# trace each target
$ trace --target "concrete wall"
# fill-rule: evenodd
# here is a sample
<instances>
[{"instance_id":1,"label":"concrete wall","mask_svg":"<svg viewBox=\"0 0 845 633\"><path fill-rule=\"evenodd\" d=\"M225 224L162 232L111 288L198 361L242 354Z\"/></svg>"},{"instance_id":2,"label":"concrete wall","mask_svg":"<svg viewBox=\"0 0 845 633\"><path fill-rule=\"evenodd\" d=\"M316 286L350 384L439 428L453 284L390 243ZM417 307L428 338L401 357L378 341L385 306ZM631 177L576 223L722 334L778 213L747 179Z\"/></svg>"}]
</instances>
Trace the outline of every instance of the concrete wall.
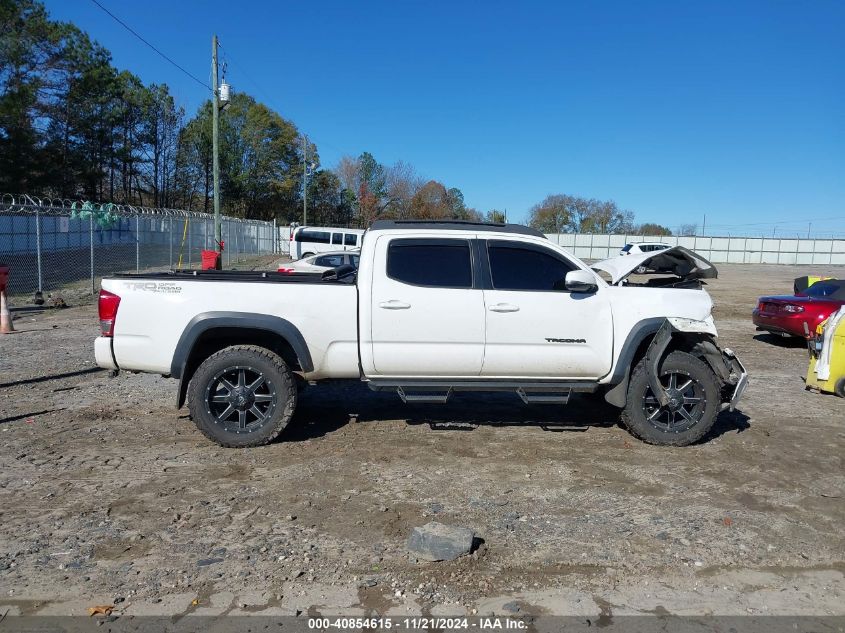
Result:
<instances>
[{"instance_id":1,"label":"concrete wall","mask_svg":"<svg viewBox=\"0 0 845 633\"><path fill-rule=\"evenodd\" d=\"M845 240L817 239L776 239L744 237L681 237L610 235L604 234L547 234L548 239L562 246L580 258L598 260L616 256L626 243L650 241L683 246L698 253L713 263L821 264L845 264Z\"/></svg>"}]
</instances>

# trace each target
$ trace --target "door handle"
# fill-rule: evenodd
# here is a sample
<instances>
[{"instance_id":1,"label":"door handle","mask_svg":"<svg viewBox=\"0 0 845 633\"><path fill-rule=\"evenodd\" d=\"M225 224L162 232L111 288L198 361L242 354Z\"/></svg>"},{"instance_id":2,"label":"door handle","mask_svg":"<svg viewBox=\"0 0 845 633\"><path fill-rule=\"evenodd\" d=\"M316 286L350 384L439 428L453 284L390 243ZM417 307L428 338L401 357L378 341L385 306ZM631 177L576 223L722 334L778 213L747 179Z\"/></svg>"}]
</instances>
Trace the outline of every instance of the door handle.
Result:
<instances>
[{"instance_id":1,"label":"door handle","mask_svg":"<svg viewBox=\"0 0 845 633\"><path fill-rule=\"evenodd\" d=\"M503 313L519 311L520 307L512 304L500 303L489 306L490 311Z\"/></svg>"},{"instance_id":2,"label":"door handle","mask_svg":"<svg viewBox=\"0 0 845 633\"><path fill-rule=\"evenodd\" d=\"M412 306L410 304L396 300L390 300L388 301L380 302L378 306L384 309L393 310L408 309Z\"/></svg>"}]
</instances>

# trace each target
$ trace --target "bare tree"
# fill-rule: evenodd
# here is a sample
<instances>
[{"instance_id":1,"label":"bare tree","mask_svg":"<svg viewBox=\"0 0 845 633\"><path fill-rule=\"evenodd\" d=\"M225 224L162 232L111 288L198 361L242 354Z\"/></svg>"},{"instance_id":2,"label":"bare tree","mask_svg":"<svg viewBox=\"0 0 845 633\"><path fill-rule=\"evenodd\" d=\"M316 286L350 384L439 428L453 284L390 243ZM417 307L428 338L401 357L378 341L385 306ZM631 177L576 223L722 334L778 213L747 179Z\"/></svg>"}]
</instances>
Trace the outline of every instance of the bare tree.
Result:
<instances>
[{"instance_id":1,"label":"bare tree","mask_svg":"<svg viewBox=\"0 0 845 633\"><path fill-rule=\"evenodd\" d=\"M334 171L341 183L341 186L348 191L357 192L360 185L360 162L359 158L345 155L339 161Z\"/></svg>"},{"instance_id":2,"label":"bare tree","mask_svg":"<svg viewBox=\"0 0 845 633\"><path fill-rule=\"evenodd\" d=\"M402 219L410 217L412 199L423 186L424 181L416 172L413 166L403 161L399 161L386 169L386 191L388 199L385 210L386 214Z\"/></svg>"},{"instance_id":3,"label":"bare tree","mask_svg":"<svg viewBox=\"0 0 845 633\"><path fill-rule=\"evenodd\" d=\"M695 236L697 233L697 224L683 224L679 226L678 233L679 236Z\"/></svg>"}]
</instances>

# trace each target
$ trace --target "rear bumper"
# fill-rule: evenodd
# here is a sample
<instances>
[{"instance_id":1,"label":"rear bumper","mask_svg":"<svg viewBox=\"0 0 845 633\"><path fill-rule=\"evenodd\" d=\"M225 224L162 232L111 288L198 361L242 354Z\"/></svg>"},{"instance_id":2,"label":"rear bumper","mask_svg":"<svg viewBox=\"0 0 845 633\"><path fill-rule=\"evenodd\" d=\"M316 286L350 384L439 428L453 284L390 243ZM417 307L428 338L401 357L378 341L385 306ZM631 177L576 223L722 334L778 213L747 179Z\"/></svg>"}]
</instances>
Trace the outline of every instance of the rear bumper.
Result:
<instances>
[{"instance_id":1,"label":"rear bumper","mask_svg":"<svg viewBox=\"0 0 845 633\"><path fill-rule=\"evenodd\" d=\"M112 343L113 339L110 337L104 337L100 336L95 339L94 349L95 353L95 360L98 366L105 369L114 370L119 369L115 360L112 349Z\"/></svg>"},{"instance_id":2,"label":"rear bumper","mask_svg":"<svg viewBox=\"0 0 845 633\"><path fill-rule=\"evenodd\" d=\"M800 313L793 316L770 316L760 313L756 308L752 313L752 322L761 330L786 334L798 337L805 338L804 327L804 323L806 317L802 318Z\"/></svg>"}]
</instances>

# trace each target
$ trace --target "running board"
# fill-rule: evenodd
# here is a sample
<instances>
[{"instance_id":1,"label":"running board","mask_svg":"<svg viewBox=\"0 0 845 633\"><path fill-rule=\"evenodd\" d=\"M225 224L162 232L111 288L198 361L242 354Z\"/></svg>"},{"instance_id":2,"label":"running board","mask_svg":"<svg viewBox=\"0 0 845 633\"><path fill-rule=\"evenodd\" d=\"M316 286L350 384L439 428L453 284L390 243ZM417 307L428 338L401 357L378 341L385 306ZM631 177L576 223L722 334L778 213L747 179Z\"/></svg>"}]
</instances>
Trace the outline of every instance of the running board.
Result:
<instances>
[{"instance_id":1,"label":"running board","mask_svg":"<svg viewBox=\"0 0 845 633\"><path fill-rule=\"evenodd\" d=\"M515 393L527 404L567 404L572 393L577 392L594 393L598 387L596 382L578 381L563 382L553 381L494 381L472 380L468 381L428 380L377 379L368 381L369 388L374 391L395 391L404 403L418 403L445 404L455 391L470 392L508 392Z\"/></svg>"}]
</instances>

